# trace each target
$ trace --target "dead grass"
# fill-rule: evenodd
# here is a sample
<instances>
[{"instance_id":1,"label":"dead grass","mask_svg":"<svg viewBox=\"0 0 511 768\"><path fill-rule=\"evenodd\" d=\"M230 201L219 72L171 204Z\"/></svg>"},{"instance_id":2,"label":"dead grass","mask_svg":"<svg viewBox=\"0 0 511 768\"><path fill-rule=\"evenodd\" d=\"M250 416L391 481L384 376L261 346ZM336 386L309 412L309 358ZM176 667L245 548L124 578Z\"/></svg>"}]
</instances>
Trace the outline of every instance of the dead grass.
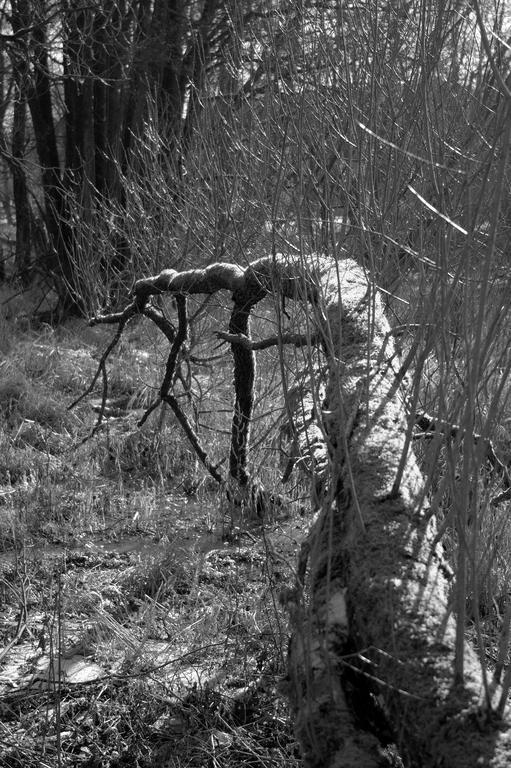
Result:
<instances>
[{"instance_id":1,"label":"dead grass","mask_svg":"<svg viewBox=\"0 0 511 768\"><path fill-rule=\"evenodd\" d=\"M223 509L221 496L192 453L170 411L158 408L140 429L137 422L155 396L167 353L152 331L136 325L109 361L108 411L91 439L102 400L102 383L70 412L67 408L88 385L112 331L75 326L57 331L14 333L0 372L0 631L5 652L0 652L0 766L215 766L299 766L299 760L286 707L278 689L286 673L287 620L278 603L278 592L291 581L298 547L309 525L293 503L275 509L263 529L244 519L244 510ZM182 366L181 394L215 461L225 458L229 438L232 376L228 353L211 362L211 339L202 331L192 353L199 363ZM478 525L478 582L471 587L485 613L480 640L489 659L496 645L509 579L510 530L506 516L483 505ZM265 487L277 488L280 469L278 360L271 350L259 357L258 404L253 433L253 463ZM445 544L456 550L456 535L448 484L441 490L445 455L428 446L422 462L435 461L437 482L430 490L446 523ZM262 309L261 336L273 332ZM480 499L488 492L482 475ZM299 368L299 359L291 360L290 367ZM304 490L297 484L294 498Z\"/></svg>"},{"instance_id":2,"label":"dead grass","mask_svg":"<svg viewBox=\"0 0 511 768\"><path fill-rule=\"evenodd\" d=\"M75 328L15 334L0 372L0 629L4 651L0 652L0 766L215 766L297 766L299 762L286 707L277 689L285 672L287 637L286 619L275 596L291 574L295 548L306 523L287 520L288 510L279 510L265 536L238 530L237 540L224 544L219 494L193 456L170 412L157 411L140 430L136 422L153 398L166 356L154 338L138 327L109 363L109 405L113 410L92 439L82 442L92 431L101 399L101 385L70 413L68 406L89 383L110 332ZM191 379L198 417L208 428L208 448L220 458L229 437L230 375L228 354L215 380L209 381L212 366L204 365ZM275 474L276 462L265 443L260 469Z\"/></svg>"}]
</instances>

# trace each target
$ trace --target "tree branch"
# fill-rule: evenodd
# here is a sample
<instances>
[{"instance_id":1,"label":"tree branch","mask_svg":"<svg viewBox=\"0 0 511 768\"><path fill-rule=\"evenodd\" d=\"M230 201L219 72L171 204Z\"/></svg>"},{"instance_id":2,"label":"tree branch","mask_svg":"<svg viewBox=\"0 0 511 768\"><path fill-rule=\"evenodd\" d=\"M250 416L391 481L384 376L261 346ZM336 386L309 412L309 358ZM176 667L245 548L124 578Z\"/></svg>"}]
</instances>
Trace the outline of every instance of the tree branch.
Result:
<instances>
[{"instance_id":1,"label":"tree branch","mask_svg":"<svg viewBox=\"0 0 511 768\"><path fill-rule=\"evenodd\" d=\"M235 302L228 333L235 363L236 400L233 420L230 474L241 481L248 480L247 462L254 368L254 344L249 335L250 309L267 294L311 304L312 337L321 339L327 370L325 406L314 389L316 366L311 364L311 381L288 407L302 435L301 449L304 462L329 475L329 486L308 543L309 572L307 582L308 606L299 588L289 600L293 633L289 656L290 697L306 766L361 768L385 765L384 746L393 738L406 759L419 755L424 764L466 768L467 753L480 766L505 765L511 745L508 711L502 703L506 690L497 681L486 699L478 656L467 642L463 647L465 678L453 686L456 651L456 623L451 610L448 568L438 543L436 521L428 509L425 483L408 443L402 378L383 357L394 359L395 350L380 298L355 262L314 256L306 266L301 258L276 256L261 258L244 269L223 263L181 273L169 270L134 284L135 304L145 306L149 297L167 291L177 294L230 291ZM208 461L193 428L171 393L162 393L206 466ZM418 422L430 430L435 421L423 415ZM505 722L495 723L493 701ZM493 451L486 451L490 461L501 470ZM299 575L306 576L306 559L302 556ZM474 722L484 722L484 728L474 728Z\"/></svg>"},{"instance_id":2,"label":"tree branch","mask_svg":"<svg viewBox=\"0 0 511 768\"><path fill-rule=\"evenodd\" d=\"M260 340L253 340L242 334L234 334L226 332L217 331L216 336L220 339L227 342L240 345L247 349L255 351L263 350L271 347L284 345L288 344L293 346L300 347L317 344L319 339L317 336L312 337L304 334L285 334L277 335Z\"/></svg>"},{"instance_id":3,"label":"tree branch","mask_svg":"<svg viewBox=\"0 0 511 768\"><path fill-rule=\"evenodd\" d=\"M511 477L508 469L498 457L493 444L491 440L475 432L471 435L474 443L484 445L485 457L494 470L501 476L504 491L492 498L490 502L492 506L496 506L505 501L511 499ZM421 429L425 436L431 437L435 434L440 434L454 438L461 439L465 435L466 430L460 426L436 419L425 412L421 411L416 413L415 418L416 425Z\"/></svg>"},{"instance_id":4,"label":"tree branch","mask_svg":"<svg viewBox=\"0 0 511 768\"><path fill-rule=\"evenodd\" d=\"M111 314L103 316L98 316L94 317L89 320L89 325L93 326L100 323L111 324L118 323L118 327L113 338L102 355L99 362L97 370L91 382L85 391L75 400L68 406L68 410L72 410L79 403L92 392L101 372L106 376L106 361L118 343L127 324L139 311L137 303L133 302L120 313ZM102 407L98 421L98 426L101 420L106 398L104 395L103 400Z\"/></svg>"},{"instance_id":5,"label":"tree branch","mask_svg":"<svg viewBox=\"0 0 511 768\"><path fill-rule=\"evenodd\" d=\"M216 481L220 484L224 482L224 478L218 470L218 466L213 464L210 460L207 453L202 446L197 434L185 413L181 409L175 396L166 393L161 399L170 406L183 429L198 457L206 469Z\"/></svg>"}]
</instances>

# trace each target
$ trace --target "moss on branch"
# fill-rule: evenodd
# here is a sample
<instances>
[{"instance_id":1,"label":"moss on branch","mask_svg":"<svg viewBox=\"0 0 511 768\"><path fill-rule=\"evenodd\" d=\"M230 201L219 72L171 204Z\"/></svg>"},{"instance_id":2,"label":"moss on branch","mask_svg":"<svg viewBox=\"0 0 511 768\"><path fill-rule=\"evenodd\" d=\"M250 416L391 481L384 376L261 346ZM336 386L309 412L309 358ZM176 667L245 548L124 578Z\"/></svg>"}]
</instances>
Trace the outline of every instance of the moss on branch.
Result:
<instances>
[{"instance_id":1,"label":"moss on branch","mask_svg":"<svg viewBox=\"0 0 511 768\"><path fill-rule=\"evenodd\" d=\"M436 522L428 509L425 483L410 447L402 377L391 364L396 354L379 295L356 262L311 256L305 264L302 257L277 255L261 258L244 268L223 263L179 273L170 269L135 283L133 304L120 314L94 321L124 323L137 312L143 312L151 296L166 292L182 295L229 290L234 302L228 334L220 334L231 343L234 362L235 397L229 474L241 485L248 484L249 435L252 414L256 343L250 337L250 310L267 294L309 304L307 337L320 342L327 363L325 401L319 399L314 380L319 369L311 364L309 380L295 400L286 402L302 461L314 475L329 476L328 492L321 497L321 508L308 543L310 604L306 605L301 587L307 558L302 556L298 588L289 595L294 637L290 647L290 695L306 766L328 768L390 765L385 740L394 739L408 764L465 768L468 753L474 766L506 765L511 744L508 709L497 724L491 707L505 695L498 679L485 692L479 660L468 643L463 648L465 677L461 684L453 686L456 651L456 624L451 614L448 569L438 545ZM206 467L212 465L185 419L176 412ZM377 728L372 717L361 721L361 712L368 712L376 698L384 727ZM165 400L173 407L179 406L169 390ZM484 729L474 729L474 721L484 722Z\"/></svg>"}]
</instances>

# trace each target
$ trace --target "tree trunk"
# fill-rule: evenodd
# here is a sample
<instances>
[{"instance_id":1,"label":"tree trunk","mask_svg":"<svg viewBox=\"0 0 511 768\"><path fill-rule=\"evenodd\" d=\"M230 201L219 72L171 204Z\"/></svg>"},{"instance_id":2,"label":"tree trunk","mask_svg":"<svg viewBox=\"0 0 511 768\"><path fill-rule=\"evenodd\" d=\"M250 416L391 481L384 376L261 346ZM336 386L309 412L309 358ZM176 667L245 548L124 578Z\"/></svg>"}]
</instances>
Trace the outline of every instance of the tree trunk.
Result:
<instances>
[{"instance_id":1,"label":"tree trunk","mask_svg":"<svg viewBox=\"0 0 511 768\"><path fill-rule=\"evenodd\" d=\"M11 170L14 202L16 217L16 237L15 260L16 273L24 287L29 287L31 276L30 268L31 264L31 247L32 241L31 224L32 214L30 208L25 170L23 163L25 157L26 143L26 103L21 92L14 104L12 130L12 155Z\"/></svg>"},{"instance_id":2,"label":"tree trunk","mask_svg":"<svg viewBox=\"0 0 511 768\"><path fill-rule=\"evenodd\" d=\"M52 275L59 297L60 305L56 314L62 316L78 308L79 298L76 288L76 278L71 257L71 230L62 179L52 104L52 81L48 56L47 26L44 15L46 9L44 3L35 9L27 0L16 0L12 5L11 23L13 31L19 38L18 48L11 50L11 57L15 74L21 84L31 115L38 158L41 169L41 177L44 200L44 218L50 247L40 258L40 264Z\"/></svg>"},{"instance_id":3,"label":"tree trunk","mask_svg":"<svg viewBox=\"0 0 511 768\"><path fill-rule=\"evenodd\" d=\"M450 571L437 540L435 520L428 507L425 483L409 445L401 373L380 298L356 262L312 256L305 266L303 259L278 256L260 259L244 269L224 263L182 273L167 269L155 277L138 281L135 287L136 307L144 307L150 295L161 293L213 293L224 288L243 300L246 309L268 294L309 303L313 338L320 340L329 367L325 401L320 409L306 386L304 396L291 401L304 461L328 475L328 486L297 570L300 580L287 596L294 633L290 644L288 691L305 765L316 768L404 765L424 768L508 765L511 742L510 719L498 680L487 682L473 648L466 641L462 649L464 678L455 682L456 624L452 613ZM308 552L309 569L306 577L304 552Z\"/></svg>"},{"instance_id":4,"label":"tree trunk","mask_svg":"<svg viewBox=\"0 0 511 768\"><path fill-rule=\"evenodd\" d=\"M398 372L393 366L396 356L381 302L359 268L345 264L339 275L323 273L325 347L330 367L324 423L331 450L332 492L310 537L310 602L305 606L299 595L293 606L294 636L290 652L290 695L307 766L351 766L392 764L391 754L385 755L385 746L395 742L406 766L454 766L507 764L510 738L497 724L490 705L499 699L496 687L485 695L480 664L470 644L464 646L464 681L453 685L456 631L450 600L449 570L435 537L436 524L428 509L425 485L413 454L406 451L408 426Z\"/></svg>"}]
</instances>

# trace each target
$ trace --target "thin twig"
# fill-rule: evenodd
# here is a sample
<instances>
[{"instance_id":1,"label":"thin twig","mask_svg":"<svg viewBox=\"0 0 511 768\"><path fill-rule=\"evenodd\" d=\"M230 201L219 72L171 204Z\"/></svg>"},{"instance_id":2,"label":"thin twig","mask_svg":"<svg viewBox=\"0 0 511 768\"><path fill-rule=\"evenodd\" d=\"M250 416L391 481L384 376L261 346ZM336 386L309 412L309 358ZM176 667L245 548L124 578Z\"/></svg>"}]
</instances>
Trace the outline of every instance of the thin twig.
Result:
<instances>
[{"instance_id":1,"label":"thin twig","mask_svg":"<svg viewBox=\"0 0 511 768\"><path fill-rule=\"evenodd\" d=\"M85 391L67 407L70 411L92 392L102 370L102 366L105 366L106 361L109 356L118 343L126 325L140 311L136 302L133 302L121 312L103 316L97 316L89 320L89 325L92 326L103 323L108 324L118 323L118 328L113 338L102 355L99 362L97 370L91 382Z\"/></svg>"},{"instance_id":2,"label":"thin twig","mask_svg":"<svg viewBox=\"0 0 511 768\"><path fill-rule=\"evenodd\" d=\"M98 416L95 424L90 433L78 443L78 445L73 448L73 450L80 446L84 445L89 440L96 435L103 422L108 391L108 380L105 359L100 360L98 373L101 372L103 381L101 404L98 411Z\"/></svg>"},{"instance_id":3,"label":"thin twig","mask_svg":"<svg viewBox=\"0 0 511 768\"><path fill-rule=\"evenodd\" d=\"M134 316L143 312L145 308L145 304L138 297L121 312L115 313L111 313L104 315L96 315L89 319L88 324L91 327L100 324L115 324L119 323L122 327Z\"/></svg>"},{"instance_id":4,"label":"thin twig","mask_svg":"<svg viewBox=\"0 0 511 768\"><path fill-rule=\"evenodd\" d=\"M511 92L499 68L496 63L492 52L480 6L478 0L473 0L473 6L475 10L477 22L481 36L481 41L489 62L491 68L495 78L499 84L502 94L511 102Z\"/></svg>"}]
</instances>

